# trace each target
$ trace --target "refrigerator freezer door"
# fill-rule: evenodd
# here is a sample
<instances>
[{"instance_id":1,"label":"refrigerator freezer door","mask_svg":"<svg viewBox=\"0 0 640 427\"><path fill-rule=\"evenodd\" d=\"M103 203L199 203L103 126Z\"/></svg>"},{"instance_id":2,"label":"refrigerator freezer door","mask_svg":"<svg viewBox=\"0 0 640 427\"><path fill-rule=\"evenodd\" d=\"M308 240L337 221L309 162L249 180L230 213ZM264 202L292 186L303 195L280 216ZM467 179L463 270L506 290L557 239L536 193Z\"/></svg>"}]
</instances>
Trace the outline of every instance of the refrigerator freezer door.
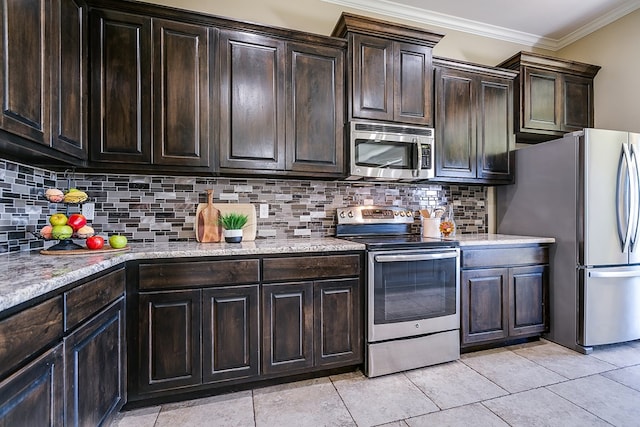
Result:
<instances>
[{"instance_id":1,"label":"refrigerator freezer door","mask_svg":"<svg viewBox=\"0 0 640 427\"><path fill-rule=\"evenodd\" d=\"M582 319L578 333L578 344L587 347L621 342L640 339L640 265L614 268L591 268L582 270L582 275L580 282L580 296L582 311L578 313Z\"/></svg>"},{"instance_id":2,"label":"refrigerator freezer door","mask_svg":"<svg viewBox=\"0 0 640 427\"><path fill-rule=\"evenodd\" d=\"M628 132L593 129L585 129L580 154L584 159L582 174L584 180L581 194L583 214L583 230L579 230L583 235L578 239L583 242L583 252L579 260L580 265L591 266L623 265L628 263L628 251L623 251L625 237L629 237L628 227L630 220L629 211L630 207L629 186L629 174L628 155L623 155L623 148L628 142ZM618 181L621 175L623 179L620 185Z\"/></svg>"}]
</instances>

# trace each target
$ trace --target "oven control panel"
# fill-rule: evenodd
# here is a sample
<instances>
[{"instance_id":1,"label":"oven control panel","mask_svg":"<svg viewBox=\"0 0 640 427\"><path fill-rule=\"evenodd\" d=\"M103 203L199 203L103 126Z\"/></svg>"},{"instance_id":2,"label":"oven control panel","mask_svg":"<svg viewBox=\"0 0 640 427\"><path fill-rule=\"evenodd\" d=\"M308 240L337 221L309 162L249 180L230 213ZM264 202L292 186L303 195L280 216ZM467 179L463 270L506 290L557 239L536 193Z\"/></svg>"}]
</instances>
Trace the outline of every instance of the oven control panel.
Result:
<instances>
[{"instance_id":1,"label":"oven control panel","mask_svg":"<svg viewBox=\"0 0 640 427\"><path fill-rule=\"evenodd\" d=\"M414 213L412 210L396 206L356 206L358 207L337 208L337 218L338 224L410 224L414 222Z\"/></svg>"}]
</instances>

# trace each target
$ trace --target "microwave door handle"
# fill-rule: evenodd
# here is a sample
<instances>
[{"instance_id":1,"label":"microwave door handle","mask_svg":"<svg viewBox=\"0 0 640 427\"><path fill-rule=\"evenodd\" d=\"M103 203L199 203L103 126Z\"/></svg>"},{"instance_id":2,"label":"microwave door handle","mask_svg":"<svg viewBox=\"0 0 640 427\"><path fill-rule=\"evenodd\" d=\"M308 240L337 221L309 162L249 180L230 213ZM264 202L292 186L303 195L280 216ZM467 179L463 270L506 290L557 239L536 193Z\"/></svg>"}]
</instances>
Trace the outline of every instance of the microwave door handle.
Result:
<instances>
[{"instance_id":1,"label":"microwave door handle","mask_svg":"<svg viewBox=\"0 0 640 427\"><path fill-rule=\"evenodd\" d=\"M413 141L415 144L417 151L417 158L416 156L417 162L417 166L414 172L414 176L416 177L420 177L421 173L422 163L422 147L420 143L414 137Z\"/></svg>"}]
</instances>

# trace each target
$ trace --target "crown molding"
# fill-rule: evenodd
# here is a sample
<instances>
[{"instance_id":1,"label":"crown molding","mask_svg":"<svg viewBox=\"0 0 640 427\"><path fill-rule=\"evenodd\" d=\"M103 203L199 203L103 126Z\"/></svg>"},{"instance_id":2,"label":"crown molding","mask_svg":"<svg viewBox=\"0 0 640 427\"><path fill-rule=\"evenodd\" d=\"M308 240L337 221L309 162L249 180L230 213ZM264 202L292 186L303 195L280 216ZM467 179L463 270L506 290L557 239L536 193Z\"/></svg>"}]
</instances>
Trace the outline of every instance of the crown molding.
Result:
<instances>
[{"instance_id":1,"label":"crown molding","mask_svg":"<svg viewBox=\"0 0 640 427\"><path fill-rule=\"evenodd\" d=\"M369 12L428 25L432 25L444 28L533 47L556 51L634 11L640 7L640 0L631 0L566 36L560 39L555 39L471 20L405 5L401 5L392 1L384 0L322 0L322 1Z\"/></svg>"},{"instance_id":2,"label":"crown molding","mask_svg":"<svg viewBox=\"0 0 640 427\"><path fill-rule=\"evenodd\" d=\"M640 8L640 1L633 0L625 3L608 13L601 16L557 41L557 48L553 50L559 50L592 33L621 18L628 14L629 14Z\"/></svg>"}]
</instances>

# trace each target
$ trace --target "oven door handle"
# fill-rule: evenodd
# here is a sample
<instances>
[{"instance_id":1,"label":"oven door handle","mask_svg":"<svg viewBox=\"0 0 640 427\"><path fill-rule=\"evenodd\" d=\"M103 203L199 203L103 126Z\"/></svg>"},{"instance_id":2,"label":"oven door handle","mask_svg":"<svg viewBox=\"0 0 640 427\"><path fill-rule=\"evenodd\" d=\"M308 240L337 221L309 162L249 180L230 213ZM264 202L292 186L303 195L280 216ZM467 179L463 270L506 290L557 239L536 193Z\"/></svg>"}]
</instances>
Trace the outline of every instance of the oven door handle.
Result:
<instances>
[{"instance_id":1,"label":"oven door handle","mask_svg":"<svg viewBox=\"0 0 640 427\"><path fill-rule=\"evenodd\" d=\"M418 261L426 261L440 259L457 258L458 255L457 252L443 252L439 253L418 254L396 255L378 255L374 257L375 261L383 263L388 262Z\"/></svg>"}]
</instances>

